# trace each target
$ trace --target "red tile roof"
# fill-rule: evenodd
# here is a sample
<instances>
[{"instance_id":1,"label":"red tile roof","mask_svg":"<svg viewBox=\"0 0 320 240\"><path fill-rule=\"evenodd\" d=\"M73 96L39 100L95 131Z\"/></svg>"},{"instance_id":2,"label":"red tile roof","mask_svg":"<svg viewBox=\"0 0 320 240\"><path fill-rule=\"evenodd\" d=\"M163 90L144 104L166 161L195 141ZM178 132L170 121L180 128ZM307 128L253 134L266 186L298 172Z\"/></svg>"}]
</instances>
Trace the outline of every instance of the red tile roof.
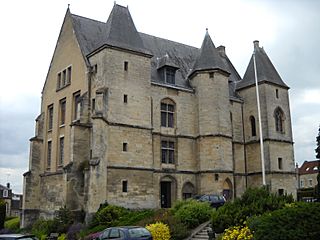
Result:
<instances>
[{"instance_id":1,"label":"red tile roof","mask_svg":"<svg viewBox=\"0 0 320 240\"><path fill-rule=\"evenodd\" d=\"M320 160L317 160L313 161L305 161L299 169L299 173L300 175L305 174L311 174L318 173L319 170L318 169L320 165Z\"/></svg>"}]
</instances>

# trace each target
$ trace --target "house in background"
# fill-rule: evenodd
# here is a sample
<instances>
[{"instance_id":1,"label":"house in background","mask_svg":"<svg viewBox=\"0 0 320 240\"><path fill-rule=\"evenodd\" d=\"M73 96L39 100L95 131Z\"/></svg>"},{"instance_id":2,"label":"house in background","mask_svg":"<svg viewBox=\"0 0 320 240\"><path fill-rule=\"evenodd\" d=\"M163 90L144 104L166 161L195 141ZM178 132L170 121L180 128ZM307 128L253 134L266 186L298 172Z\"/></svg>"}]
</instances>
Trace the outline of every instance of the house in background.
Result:
<instances>
[{"instance_id":1,"label":"house in background","mask_svg":"<svg viewBox=\"0 0 320 240\"><path fill-rule=\"evenodd\" d=\"M299 189L314 188L317 184L317 176L319 172L320 160L316 160L312 161L305 161L298 170L298 187Z\"/></svg>"},{"instance_id":2,"label":"house in background","mask_svg":"<svg viewBox=\"0 0 320 240\"><path fill-rule=\"evenodd\" d=\"M198 194L219 193L230 199L240 196L249 187L262 186L262 171L260 155L260 139L253 56L242 79L228 57L224 45L216 48L207 30L202 44L199 48L138 32L135 26L128 8L115 4L106 23L73 14L67 10L43 87L40 113L36 120L35 136L31 138L29 171L24 174L24 196L22 224L24 228L40 217L51 218L63 205L76 213L85 212L88 221L102 204L106 202L130 208L170 208L175 200L188 198ZM288 87L281 78L264 49L255 40L254 47L260 93L265 162L266 182L272 191L281 194L296 194L296 180Z\"/></svg>"},{"instance_id":3,"label":"house in background","mask_svg":"<svg viewBox=\"0 0 320 240\"><path fill-rule=\"evenodd\" d=\"M22 203L22 195L13 193L11 188L10 187L10 183L6 183L8 184L5 186L0 184L0 199L4 200L6 203L6 216L19 217L21 213Z\"/></svg>"}]
</instances>

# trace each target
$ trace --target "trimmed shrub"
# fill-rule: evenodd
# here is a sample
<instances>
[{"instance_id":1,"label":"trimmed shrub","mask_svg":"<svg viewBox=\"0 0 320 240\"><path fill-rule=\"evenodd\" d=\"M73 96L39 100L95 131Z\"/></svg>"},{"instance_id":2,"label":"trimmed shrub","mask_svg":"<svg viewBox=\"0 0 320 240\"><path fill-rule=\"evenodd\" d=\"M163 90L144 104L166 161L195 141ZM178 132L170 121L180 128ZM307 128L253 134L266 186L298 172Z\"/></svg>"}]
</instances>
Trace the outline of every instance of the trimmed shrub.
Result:
<instances>
[{"instance_id":1,"label":"trimmed shrub","mask_svg":"<svg viewBox=\"0 0 320 240\"><path fill-rule=\"evenodd\" d=\"M11 218L11 219L6 221L4 226L5 226L6 229L9 229L13 231L17 231L20 227L20 218L18 217L14 217L16 218Z\"/></svg>"},{"instance_id":2,"label":"trimmed shrub","mask_svg":"<svg viewBox=\"0 0 320 240\"><path fill-rule=\"evenodd\" d=\"M284 208L250 219L248 223L249 227L253 230L255 239L264 240L264 239L273 240L282 239L295 240L306 239L311 240L315 240L319 239L320 233L320 203L309 203L300 202L291 204Z\"/></svg>"},{"instance_id":3,"label":"trimmed shrub","mask_svg":"<svg viewBox=\"0 0 320 240\"><path fill-rule=\"evenodd\" d=\"M175 217L183 223L187 225L187 227L191 229L191 228L195 227L204 222L210 219L211 213L212 215L213 210L210 206L209 203L204 202L200 202L193 200L189 200L182 204L178 202L178 207L173 207L173 211L174 217Z\"/></svg>"},{"instance_id":4,"label":"trimmed shrub","mask_svg":"<svg viewBox=\"0 0 320 240\"><path fill-rule=\"evenodd\" d=\"M165 224L160 222L156 222L158 223L151 224L146 226L146 228L150 231L152 236L154 240L170 240L170 231L168 225Z\"/></svg>"},{"instance_id":5,"label":"trimmed shrub","mask_svg":"<svg viewBox=\"0 0 320 240\"><path fill-rule=\"evenodd\" d=\"M260 215L264 213L283 208L285 204L293 202L293 198L291 195L279 196L275 194L271 193L265 188L251 188L244 193L240 199L235 199L234 202L227 202L224 206L220 207L217 211L213 213L212 218L212 224L215 232L221 233L226 229L232 226L242 225L249 217L256 216Z\"/></svg>"}]
</instances>

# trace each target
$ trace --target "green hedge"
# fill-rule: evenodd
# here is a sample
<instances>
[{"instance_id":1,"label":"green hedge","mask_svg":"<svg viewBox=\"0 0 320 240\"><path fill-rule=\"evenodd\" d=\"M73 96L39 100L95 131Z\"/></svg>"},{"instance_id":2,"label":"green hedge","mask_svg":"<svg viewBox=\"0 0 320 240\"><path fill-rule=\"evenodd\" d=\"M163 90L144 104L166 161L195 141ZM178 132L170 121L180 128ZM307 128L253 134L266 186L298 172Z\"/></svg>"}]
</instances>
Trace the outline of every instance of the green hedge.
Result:
<instances>
[{"instance_id":1,"label":"green hedge","mask_svg":"<svg viewBox=\"0 0 320 240\"><path fill-rule=\"evenodd\" d=\"M298 202L290 205L282 209L276 210L272 212L250 219L248 222L250 229L254 231L254 239L265 240L279 240L277 239L299 240L303 239L314 240L319 239L320 233L320 203L308 203Z\"/></svg>"},{"instance_id":2,"label":"green hedge","mask_svg":"<svg viewBox=\"0 0 320 240\"><path fill-rule=\"evenodd\" d=\"M234 202L230 202L226 203L223 207L220 207L217 211L213 213L212 220L212 224L215 231L219 233L232 226L241 225L250 217L259 215L275 210L282 208L288 203L293 203L293 198L291 195L279 196L275 194L271 193L265 188L250 188L244 193L240 199L235 199Z\"/></svg>"},{"instance_id":3,"label":"green hedge","mask_svg":"<svg viewBox=\"0 0 320 240\"><path fill-rule=\"evenodd\" d=\"M11 218L11 219L6 221L4 225L5 228L8 229L12 230L13 231L17 231L20 227L20 218L18 217L14 217L16 218Z\"/></svg>"}]
</instances>

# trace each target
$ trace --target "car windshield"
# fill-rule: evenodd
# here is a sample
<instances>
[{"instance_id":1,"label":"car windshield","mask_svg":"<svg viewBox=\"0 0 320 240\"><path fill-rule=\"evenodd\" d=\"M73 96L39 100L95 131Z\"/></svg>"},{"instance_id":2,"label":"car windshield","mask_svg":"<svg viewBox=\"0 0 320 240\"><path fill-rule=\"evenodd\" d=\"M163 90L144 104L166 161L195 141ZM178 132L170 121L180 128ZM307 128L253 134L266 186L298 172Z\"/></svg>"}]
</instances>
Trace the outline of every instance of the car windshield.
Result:
<instances>
[{"instance_id":1,"label":"car windshield","mask_svg":"<svg viewBox=\"0 0 320 240\"><path fill-rule=\"evenodd\" d=\"M151 236L150 235L150 233L144 228L133 228L128 230L130 237L134 238L139 237Z\"/></svg>"}]
</instances>

